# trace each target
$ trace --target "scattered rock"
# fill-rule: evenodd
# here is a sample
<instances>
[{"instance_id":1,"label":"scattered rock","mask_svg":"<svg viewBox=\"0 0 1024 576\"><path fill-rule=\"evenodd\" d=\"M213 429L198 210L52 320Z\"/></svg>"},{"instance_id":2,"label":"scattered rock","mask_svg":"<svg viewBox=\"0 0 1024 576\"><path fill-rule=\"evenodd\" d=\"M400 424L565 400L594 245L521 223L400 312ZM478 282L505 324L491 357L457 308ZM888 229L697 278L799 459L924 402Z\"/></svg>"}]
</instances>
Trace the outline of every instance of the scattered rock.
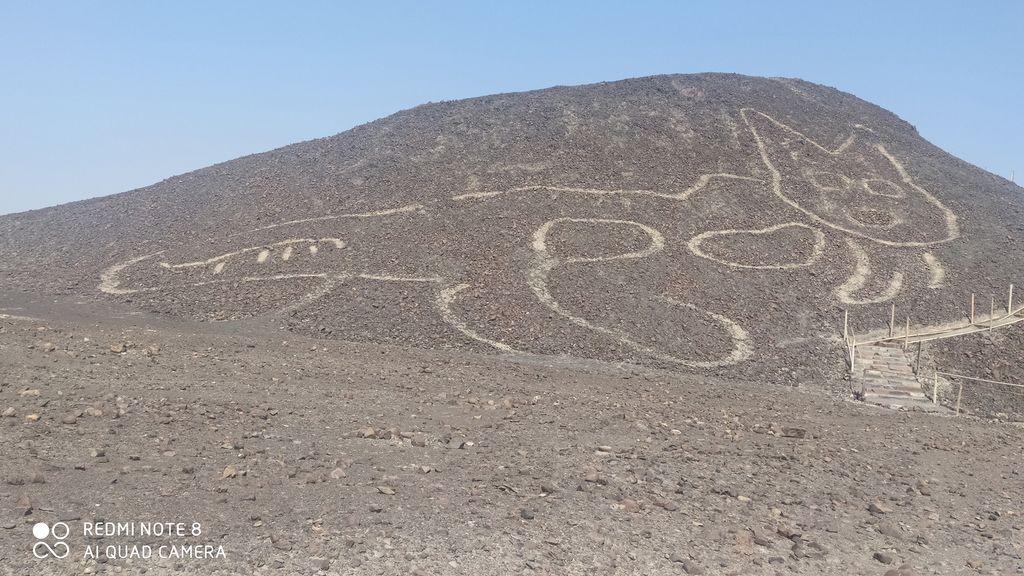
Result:
<instances>
[{"instance_id":1,"label":"scattered rock","mask_svg":"<svg viewBox=\"0 0 1024 576\"><path fill-rule=\"evenodd\" d=\"M5 417L14 417L16 414L16 410L12 407L7 407L1 414L0 412L0 416Z\"/></svg>"},{"instance_id":2,"label":"scattered rock","mask_svg":"<svg viewBox=\"0 0 1024 576\"><path fill-rule=\"evenodd\" d=\"M706 573L703 568L692 560L688 559L682 562L682 567L685 573L691 575L702 575Z\"/></svg>"},{"instance_id":3,"label":"scattered rock","mask_svg":"<svg viewBox=\"0 0 1024 576\"><path fill-rule=\"evenodd\" d=\"M931 488L929 484L926 480L918 480L915 484L915 488L921 495L926 496L931 496L932 492Z\"/></svg>"},{"instance_id":4,"label":"scattered rock","mask_svg":"<svg viewBox=\"0 0 1024 576\"><path fill-rule=\"evenodd\" d=\"M15 502L14 509L22 515L27 516L31 514L33 510L33 503L30 497L26 494L21 494Z\"/></svg>"},{"instance_id":5,"label":"scattered rock","mask_svg":"<svg viewBox=\"0 0 1024 576\"><path fill-rule=\"evenodd\" d=\"M807 433L806 429L797 427L782 427L782 437L802 439L806 437Z\"/></svg>"},{"instance_id":6,"label":"scattered rock","mask_svg":"<svg viewBox=\"0 0 1024 576\"><path fill-rule=\"evenodd\" d=\"M391 487L385 486L379 486L376 488L379 493L386 495L395 495L396 493L395 489Z\"/></svg>"},{"instance_id":7,"label":"scattered rock","mask_svg":"<svg viewBox=\"0 0 1024 576\"><path fill-rule=\"evenodd\" d=\"M674 502L670 500L664 499L658 499L654 500L654 504L659 507L667 511L674 511L678 510L678 505Z\"/></svg>"},{"instance_id":8,"label":"scattered rock","mask_svg":"<svg viewBox=\"0 0 1024 576\"><path fill-rule=\"evenodd\" d=\"M628 512L633 513L639 512L641 508L640 504L636 500L629 498L624 498L620 503L623 509Z\"/></svg>"},{"instance_id":9,"label":"scattered rock","mask_svg":"<svg viewBox=\"0 0 1024 576\"><path fill-rule=\"evenodd\" d=\"M109 349L112 353L119 354L125 353L127 350L127 346L121 342L117 344L111 345Z\"/></svg>"},{"instance_id":10,"label":"scattered rock","mask_svg":"<svg viewBox=\"0 0 1024 576\"><path fill-rule=\"evenodd\" d=\"M889 553L879 551L873 554L873 558L877 561L884 564L890 564L893 562L893 558Z\"/></svg>"},{"instance_id":11,"label":"scattered rock","mask_svg":"<svg viewBox=\"0 0 1024 576\"><path fill-rule=\"evenodd\" d=\"M898 568L889 570L885 572L884 576L918 576L918 572L913 569L910 565L904 564Z\"/></svg>"},{"instance_id":12,"label":"scattered rock","mask_svg":"<svg viewBox=\"0 0 1024 576\"><path fill-rule=\"evenodd\" d=\"M892 510L880 503L874 502L868 505L868 511L875 515L882 515L890 512Z\"/></svg>"},{"instance_id":13,"label":"scattered rock","mask_svg":"<svg viewBox=\"0 0 1024 576\"><path fill-rule=\"evenodd\" d=\"M522 508L520 511L520 517L525 520L533 520L535 517L535 513L533 510L526 508Z\"/></svg>"},{"instance_id":14,"label":"scattered rock","mask_svg":"<svg viewBox=\"0 0 1024 576\"><path fill-rule=\"evenodd\" d=\"M330 478L335 480L347 477L347 473L344 469L340 467L335 467L330 473Z\"/></svg>"},{"instance_id":15,"label":"scattered rock","mask_svg":"<svg viewBox=\"0 0 1024 576\"><path fill-rule=\"evenodd\" d=\"M238 475L238 471L236 467L232 465L228 465L222 472L222 479L227 479L234 478Z\"/></svg>"},{"instance_id":16,"label":"scattered rock","mask_svg":"<svg viewBox=\"0 0 1024 576\"><path fill-rule=\"evenodd\" d=\"M75 414L67 414L62 417L61 422L67 425L73 425L77 423L78 419Z\"/></svg>"}]
</instances>

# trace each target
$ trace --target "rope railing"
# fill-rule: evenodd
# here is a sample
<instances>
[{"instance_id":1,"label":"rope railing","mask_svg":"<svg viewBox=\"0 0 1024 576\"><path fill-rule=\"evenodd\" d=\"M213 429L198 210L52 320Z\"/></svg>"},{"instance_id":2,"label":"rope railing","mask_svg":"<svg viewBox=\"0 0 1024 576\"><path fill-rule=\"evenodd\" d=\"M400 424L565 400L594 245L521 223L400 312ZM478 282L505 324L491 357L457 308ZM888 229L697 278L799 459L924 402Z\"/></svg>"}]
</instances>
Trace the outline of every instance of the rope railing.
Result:
<instances>
[{"instance_id":1,"label":"rope railing","mask_svg":"<svg viewBox=\"0 0 1024 576\"><path fill-rule=\"evenodd\" d=\"M941 376L958 380L958 390L955 408L956 415L959 415L961 411L961 403L963 391L963 380L970 381L993 385L1004 386L1016 389L1024 389L1024 384L1018 384L956 374L935 370L933 376L932 401L936 405L938 402L938 377ZM1012 391L1014 392L1006 391L1012 395L1024 397L1024 391L1020 392Z\"/></svg>"},{"instance_id":2,"label":"rope railing","mask_svg":"<svg viewBox=\"0 0 1024 576\"><path fill-rule=\"evenodd\" d=\"M994 296L990 302L990 316L986 319L976 317L975 294L971 294L969 318L965 323L940 326L926 326L923 331L911 332L910 325L910 317L906 318L903 334L898 334L895 325L895 304L892 305L887 336L869 337L858 340L855 333L849 325L849 311L844 309L843 326L843 338L847 348L847 357L851 373L853 372L856 359L856 346L889 342L902 342L905 350L912 344L978 333L1008 326L1024 321L1024 305L1013 309L1014 285L1010 283L1005 314L996 315Z\"/></svg>"}]
</instances>

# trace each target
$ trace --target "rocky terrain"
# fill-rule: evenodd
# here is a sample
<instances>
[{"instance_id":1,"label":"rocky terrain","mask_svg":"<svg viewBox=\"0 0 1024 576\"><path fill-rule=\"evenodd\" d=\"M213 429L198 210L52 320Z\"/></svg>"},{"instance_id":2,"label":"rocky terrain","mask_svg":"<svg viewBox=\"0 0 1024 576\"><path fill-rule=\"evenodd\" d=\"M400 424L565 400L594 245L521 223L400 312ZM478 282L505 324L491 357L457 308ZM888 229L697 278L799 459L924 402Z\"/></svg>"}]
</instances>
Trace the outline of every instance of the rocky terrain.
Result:
<instances>
[{"instance_id":1,"label":"rocky terrain","mask_svg":"<svg viewBox=\"0 0 1024 576\"><path fill-rule=\"evenodd\" d=\"M51 318L26 319L43 311L29 305L0 324L0 402L4 465L0 490L0 574L485 574L942 574L1010 574L1022 571L1021 427L978 420L894 412L825 393L817 386L786 387L539 356L513 360L487 355L340 342L207 324L178 324L118 307L86 316L79 306L48 304ZM143 521L201 522L202 536L180 541L223 546L226 559L83 559L86 546L158 545L167 538L83 537L81 523ZM35 560L31 555L34 523L70 523L70 558Z\"/></svg>"},{"instance_id":2,"label":"rocky terrain","mask_svg":"<svg viewBox=\"0 0 1024 576\"><path fill-rule=\"evenodd\" d=\"M0 282L7 292L71 296L87 301L130 303L135 308L179 318L224 321L270 316L294 332L332 339L497 353L555 354L786 383L809 383L840 374L842 310L850 308L856 332L884 327L890 302L918 323L960 318L965 294L1003 292L1024 267L1024 195L1019 187L943 153L893 114L843 92L801 81L709 74L654 77L424 105L333 136L227 162L123 194L0 218Z\"/></svg>"},{"instance_id":3,"label":"rocky terrain","mask_svg":"<svg viewBox=\"0 0 1024 576\"><path fill-rule=\"evenodd\" d=\"M1024 271L1024 194L1019 187L943 153L892 113L840 91L797 80L710 74L654 77L424 105L336 135L226 162L122 194L0 218L0 574L772 574L1008 574L1021 572L1022 428L1012 423L887 410L852 401L842 336L844 310L856 335L883 328L891 306L923 326L963 318L966 293L1000 293ZM1020 328L929 346L930 362L949 371L1019 382ZM85 533L92 523L181 522L177 536ZM970 414L1013 414L1017 399L970 390ZM172 545L213 557L130 557L133 550ZM69 556L37 558L41 545Z\"/></svg>"}]
</instances>

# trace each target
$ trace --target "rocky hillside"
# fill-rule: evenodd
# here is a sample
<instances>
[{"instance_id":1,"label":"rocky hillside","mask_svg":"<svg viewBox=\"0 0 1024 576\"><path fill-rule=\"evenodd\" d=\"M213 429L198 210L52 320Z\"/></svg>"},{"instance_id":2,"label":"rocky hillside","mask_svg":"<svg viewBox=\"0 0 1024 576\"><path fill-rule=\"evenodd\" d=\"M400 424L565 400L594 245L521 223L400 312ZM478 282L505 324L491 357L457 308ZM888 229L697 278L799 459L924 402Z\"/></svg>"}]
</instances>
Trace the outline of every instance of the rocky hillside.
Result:
<instances>
[{"instance_id":1,"label":"rocky hillside","mask_svg":"<svg viewBox=\"0 0 1024 576\"><path fill-rule=\"evenodd\" d=\"M883 326L891 302L914 319L944 320L963 315L964 294L1001 291L1024 271L1024 195L1019 187L946 154L893 114L844 92L802 81L711 74L654 77L424 105L332 136L226 162L123 194L0 218L0 287L7 294L42 294L84 302L108 299L178 318L272 325L326 338L515 354L551 354L787 382L807 381L842 373L842 309L851 309L858 331Z\"/></svg>"}]
</instances>

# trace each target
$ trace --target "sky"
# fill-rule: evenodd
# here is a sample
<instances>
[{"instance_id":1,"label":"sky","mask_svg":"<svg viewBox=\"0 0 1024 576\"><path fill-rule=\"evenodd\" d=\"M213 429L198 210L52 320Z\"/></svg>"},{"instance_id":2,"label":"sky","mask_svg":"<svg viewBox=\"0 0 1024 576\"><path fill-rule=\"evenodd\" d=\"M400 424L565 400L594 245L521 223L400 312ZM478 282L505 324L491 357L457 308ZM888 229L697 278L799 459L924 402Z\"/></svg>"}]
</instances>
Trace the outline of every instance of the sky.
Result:
<instances>
[{"instance_id":1,"label":"sky","mask_svg":"<svg viewBox=\"0 0 1024 576\"><path fill-rule=\"evenodd\" d=\"M998 175L1024 180L1024 118L1018 106L1024 91L1023 1L860 1L574 2L341 2L285 1L64 2L0 0L0 215L134 189L218 162L338 132L425 102L668 73L724 72L800 78L838 88L894 111L940 147Z\"/></svg>"}]
</instances>

